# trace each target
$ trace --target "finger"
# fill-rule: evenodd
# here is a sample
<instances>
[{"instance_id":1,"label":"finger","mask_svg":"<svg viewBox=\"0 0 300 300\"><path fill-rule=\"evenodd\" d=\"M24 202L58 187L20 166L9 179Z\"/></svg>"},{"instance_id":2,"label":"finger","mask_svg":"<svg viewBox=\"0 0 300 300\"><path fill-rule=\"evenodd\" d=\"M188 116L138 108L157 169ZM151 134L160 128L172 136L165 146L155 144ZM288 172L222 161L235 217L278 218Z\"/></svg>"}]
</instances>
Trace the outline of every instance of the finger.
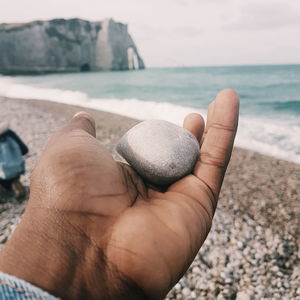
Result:
<instances>
[{"instance_id":1,"label":"finger","mask_svg":"<svg viewBox=\"0 0 300 300\"><path fill-rule=\"evenodd\" d=\"M183 127L191 132L197 139L199 141L201 140L204 130L205 125L203 117L199 114L195 113L192 113L185 117L183 125Z\"/></svg>"},{"instance_id":2,"label":"finger","mask_svg":"<svg viewBox=\"0 0 300 300\"><path fill-rule=\"evenodd\" d=\"M227 89L220 92L209 108L208 117L208 124L205 132L206 132L200 152L200 156L194 171L195 176L205 183L212 192L215 199L217 199L223 179L231 154L238 124L239 102L239 98L236 92L229 89Z\"/></svg>"},{"instance_id":3,"label":"finger","mask_svg":"<svg viewBox=\"0 0 300 300\"><path fill-rule=\"evenodd\" d=\"M59 148L63 146L65 148L72 147L74 141L78 141L81 139L74 139L74 137L80 138L84 135L86 137L90 137L92 141L94 137L96 137L95 121L91 115L85 112L79 112L73 116L73 117L66 126L62 128L52 135L52 136L47 144L47 149L54 149ZM77 129L80 129L82 134L78 135L78 134L75 135L71 132Z\"/></svg>"},{"instance_id":4,"label":"finger","mask_svg":"<svg viewBox=\"0 0 300 300\"><path fill-rule=\"evenodd\" d=\"M200 143L200 147L202 146L203 142L208 131L209 126L210 124L210 120L212 120L212 116L214 111L214 108L215 100L211 102L208 107L207 118L207 120L204 132L201 139Z\"/></svg>"},{"instance_id":5,"label":"finger","mask_svg":"<svg viewBox=\"0 0 300 300\"><path fill-rule=\"evenodd\" d=\"M96 134L95 121L91 115L86 112L82 111L74 115L67 126L67 128L74 129L80 129L88 133L94 137L96 137Z\"/></svg>"}]
</instances>

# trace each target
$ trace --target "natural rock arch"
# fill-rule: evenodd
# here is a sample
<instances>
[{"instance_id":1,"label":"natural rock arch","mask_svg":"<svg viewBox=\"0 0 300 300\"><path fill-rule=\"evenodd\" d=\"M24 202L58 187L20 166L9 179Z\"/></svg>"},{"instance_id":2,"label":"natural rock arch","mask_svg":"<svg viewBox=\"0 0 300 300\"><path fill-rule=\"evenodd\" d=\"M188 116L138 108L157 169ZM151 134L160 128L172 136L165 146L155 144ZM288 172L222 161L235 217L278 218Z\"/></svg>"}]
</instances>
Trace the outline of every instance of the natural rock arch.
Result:
<instances>
[{"instance_id":1,"label":"natural rock arch","mask_svg":"<svg viewBox=\"0 0 300 300\"><path fill-rule=\"evenodd\" d=\"M90 63L84 63L86 64L82 64L80 68L80 71L83 72L87 72L91 70L91 68L89 64Z\"/></svg>"}]
</instances>

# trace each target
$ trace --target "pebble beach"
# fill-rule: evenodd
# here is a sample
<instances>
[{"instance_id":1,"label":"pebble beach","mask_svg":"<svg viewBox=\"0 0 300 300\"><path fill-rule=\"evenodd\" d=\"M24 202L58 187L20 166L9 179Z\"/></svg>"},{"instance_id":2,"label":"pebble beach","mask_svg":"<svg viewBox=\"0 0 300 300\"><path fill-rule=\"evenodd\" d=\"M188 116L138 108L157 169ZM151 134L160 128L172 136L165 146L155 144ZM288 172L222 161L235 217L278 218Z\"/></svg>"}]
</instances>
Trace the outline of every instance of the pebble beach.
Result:
<instances>
[{"instance_id":1,"label":"pebble beach","mask_svg":"<svg viewBox=\"0 0 300 300\"><path fill-rule=\"evenodd\" d=\"M236 299L241 300L264 299L300 299L300 165L259 154L251 151L235 148L223 185L211 232L190 268L165 299ZM24 185L29 189L30 175L38 157L52 133L61 127L77 112L83 109L79 107L45 101L0 98L0 120L6 120L29 147L30 151L26 158L27 173L21 178ZM95 117L97 128L97 138L112 152L119 137L139 121L111 113L88 109L84 109ZM26 205L26 199L22 202L17 201L10 193L0 190L0 248L7 241L19 222Z\"/></svg>"}]
</instances>

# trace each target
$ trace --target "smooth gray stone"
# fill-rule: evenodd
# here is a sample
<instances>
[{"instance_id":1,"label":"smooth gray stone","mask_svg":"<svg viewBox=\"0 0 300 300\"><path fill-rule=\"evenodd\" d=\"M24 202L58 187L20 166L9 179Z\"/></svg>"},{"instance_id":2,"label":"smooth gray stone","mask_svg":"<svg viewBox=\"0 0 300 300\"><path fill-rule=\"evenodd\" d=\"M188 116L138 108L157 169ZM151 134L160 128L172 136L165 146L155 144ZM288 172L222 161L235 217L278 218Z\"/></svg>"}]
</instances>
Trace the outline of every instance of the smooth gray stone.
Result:
<instances>
[{"instance_id":1,"label":"smooth gray stone","mask_svg":"<svg viewBox=\"0 0 300 300\"><path fill-rule=\"evenodd\" d=\"M164 186L170 184L192 172L193 169L199 155L199 144L195 136L185 129L166 121L160 120L148 120L140 123L129 130L119 141L116 148L117 152L136 170L138 174L148 182L155 185Z\"/></svg>"}]
</instances>

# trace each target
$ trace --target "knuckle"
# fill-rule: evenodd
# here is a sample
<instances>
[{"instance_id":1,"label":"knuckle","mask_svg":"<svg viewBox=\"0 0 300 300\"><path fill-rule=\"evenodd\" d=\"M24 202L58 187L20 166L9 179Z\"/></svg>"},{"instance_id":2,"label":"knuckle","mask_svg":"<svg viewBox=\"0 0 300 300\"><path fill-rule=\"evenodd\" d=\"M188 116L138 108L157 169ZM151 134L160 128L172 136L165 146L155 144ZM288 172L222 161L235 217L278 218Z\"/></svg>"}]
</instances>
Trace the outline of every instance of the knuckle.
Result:
<instances>
[{"instance_id":1,"label":"knuckle","mask_svg":"<svg viewBox=\"0 0 300 300\"><path fill-rule=\"evenodd\" d=\"M235 132L235 126L231 125L226 125L219 123L214 123L210 125L210 128L214 128L219 130L223 130L233 132Z\"/></svg>"},{"instance_id":2,"label":"knuckle","mask_svg":"<svg viewBox=\"0 0 300 300\"><path fill-rule=\"evenodd\" d=\"M206 164L214 166L221 169L225 169L227 165L226 153L223 148L219 148L218 153L215 153L213 154L206 151L203 151L200 153L199 160L201 164Z\"/></svg>"}]
</instances>

